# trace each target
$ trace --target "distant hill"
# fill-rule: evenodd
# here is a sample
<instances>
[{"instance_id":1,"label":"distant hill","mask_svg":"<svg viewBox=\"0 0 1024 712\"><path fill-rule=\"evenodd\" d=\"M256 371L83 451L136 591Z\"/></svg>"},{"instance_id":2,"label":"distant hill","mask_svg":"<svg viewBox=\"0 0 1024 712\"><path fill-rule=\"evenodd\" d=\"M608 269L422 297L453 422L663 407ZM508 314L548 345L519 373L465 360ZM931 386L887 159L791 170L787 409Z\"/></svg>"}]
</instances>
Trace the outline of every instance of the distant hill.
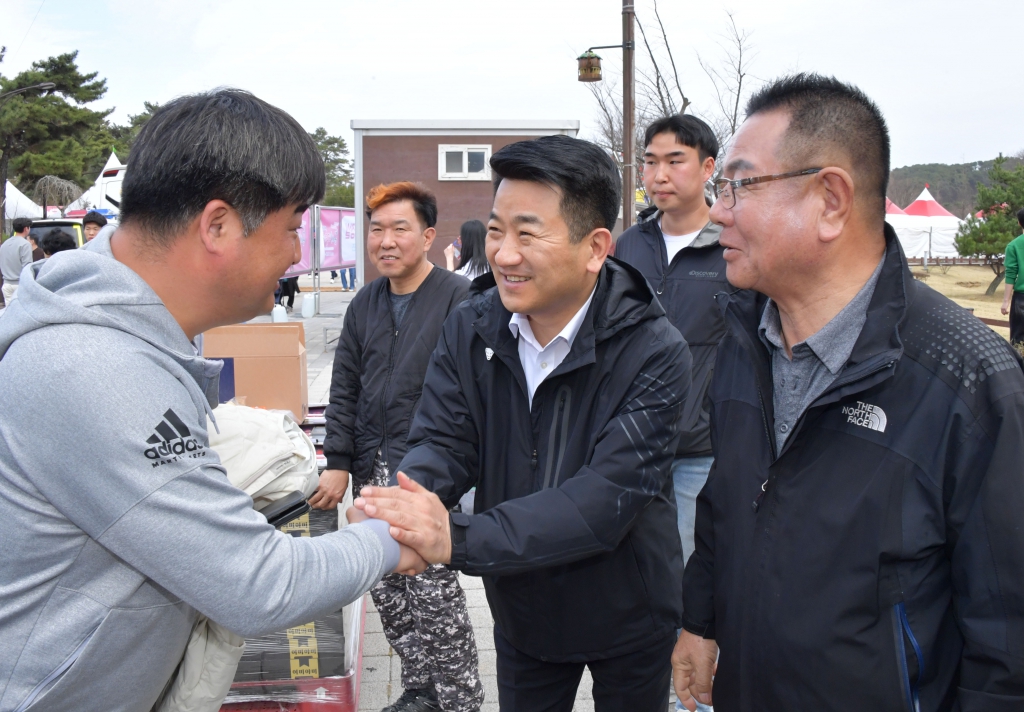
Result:
<instances>
[{"instance_id":1,"label":"distant hill","mask_svg":"<svg viewBox=\"0 0 1024 712\"><path fill-rule=\"evenodd\" d=\"M889 198L900 207L904 208L916 199L925 186L929 184L929 190L938 202L955 215L962 218L969 212L973 212L978 183L989 185L988 173L995 159L962 164L924 164L901 167L891 171L888 192ZM1011 170L1024 162L1019 153L1017 157L1009 158L1005 167Z\"/></svg>"},{"instance_id":2,"label":"distant hill","mask_svg":"<svg viewBox=\"0 0 1024 712\"><path fill-rule=\"evenodd\" d=\"M900 207L904 208L916 199L927 184L933 196L948 210L958 217L964 217L968 212L973 210L978 183L988 184L987 173L993 162L990 160L964 164L921 164L899 168L891 171L888 192L889 198Z\"/></svg>"}]
</instances>

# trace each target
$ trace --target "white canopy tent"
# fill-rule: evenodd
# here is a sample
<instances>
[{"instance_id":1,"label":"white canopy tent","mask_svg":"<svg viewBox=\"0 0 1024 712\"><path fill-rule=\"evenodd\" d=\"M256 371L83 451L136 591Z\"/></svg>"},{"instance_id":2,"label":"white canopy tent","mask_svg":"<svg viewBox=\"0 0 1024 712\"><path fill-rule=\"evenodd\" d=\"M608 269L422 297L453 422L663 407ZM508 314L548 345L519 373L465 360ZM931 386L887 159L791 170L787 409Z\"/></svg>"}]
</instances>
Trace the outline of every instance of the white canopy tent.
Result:
<instances>
[{"instance_id":1,"label":"white canopy tent","mask_svg":"<svg viewBox=\"0 0 1024 712\"><path fill-rule=\"evenodd\" d=\"M94 209L108 206L104 199L104 174L113 169L122 169L124 167L114 152L112 151L106 163L100 172L94 184L82 194L79 198L68 205L66 210L71 210Z\"/></svg>"},{"instance_id":2,"label":"white canopy tent","mask_svg":"<svg viewBox=\"0 0 1024 712\"><path fill-rule=\"evenodd\" d=\"M14 185L9 181L6 182L6 193L5 216L6 220L12 220L20 217L38 219L43 217L43 211L42 207L35 203L26 196Z\"/></svg>"},{"instance_id":3,"label":"white canopy tent","mask_svg":"<svg viewBox=\"0 0 1024 712\"><path fill-rule=\"evenodd\" d=\"M886 215L886 220L894 229L907 257L957 257L958 253L955 244L955 237L963 221L943 208L933 197L926 186L920 196L903 211L904 214L890 213Z\"/></svg>"}]
</instances>

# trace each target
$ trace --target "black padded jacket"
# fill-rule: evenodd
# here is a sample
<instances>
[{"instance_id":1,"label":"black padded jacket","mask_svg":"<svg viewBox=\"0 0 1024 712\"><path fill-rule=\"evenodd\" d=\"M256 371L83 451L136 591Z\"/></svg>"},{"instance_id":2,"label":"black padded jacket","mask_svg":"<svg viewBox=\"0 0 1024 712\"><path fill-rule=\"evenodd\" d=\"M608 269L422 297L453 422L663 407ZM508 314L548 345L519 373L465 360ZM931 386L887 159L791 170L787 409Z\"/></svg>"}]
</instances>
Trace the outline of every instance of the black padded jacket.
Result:
<instances>
[{"instance_id":1,"label":"black padded jacket","mask_svg":"<svg viewBox=\"0 0 1024 712\"><path fill-rule=\"evenodd\" d=\"M757 333L764 302L740 310L724 298L729 334L722 342L710 392L715 463L697 502L695 554L687 562L684 578L684 628L718 641L721 652L713 693L715 711L792 710L1019 712L1024 706L1024 380L1019 358L1007 342L962 308L912 277L895 234L886 226L887 251L862 332L845 367L799 419L780 452L775 452L771 360Z\"/></svg>"},{"instance_id":2,"label":"black padded jacket","mask_svg":"<svg viewBox=\"0 0 1024 712\"><path fill-rule=\"evenodd\" d=\"M487 289L469 299L449 318L427 373L421 403L409 435L410 449L399 469L439 495L449 508L470 488L476 485L475 514L452 513L452 567L483 578L496 626L514 647L534 657L554 661L580 661L616 657L674 637L680 619L682 563L670 469L689 381L690 357L684 340L669 322L642 275L630 266L609 259L603 268L590 307L564 361L537 387L531 408L516 337L509 331L510 312L502 305L492 274L476 278L473 289Z\"/></svg>"},{"instance_id":3,"label":"black padded jacket","mask_svg":"<svg viewBox=\"0 0 1024 712\"><path fill-rule=\"evenodd\" d=\"M326 410L326 433L324 452L329 469L349 470L354 482L369 480L375 455L379 447L392 468L404 458L409 425L419 400L426 369L446 318L466 298L470 283L467 279L436 266L416 291L407 308L400 328L395 328L391 308L389 280L384 277L376 279L358 292L348 307L334 360L329 404Z\"/></svg>"}]
</instances>

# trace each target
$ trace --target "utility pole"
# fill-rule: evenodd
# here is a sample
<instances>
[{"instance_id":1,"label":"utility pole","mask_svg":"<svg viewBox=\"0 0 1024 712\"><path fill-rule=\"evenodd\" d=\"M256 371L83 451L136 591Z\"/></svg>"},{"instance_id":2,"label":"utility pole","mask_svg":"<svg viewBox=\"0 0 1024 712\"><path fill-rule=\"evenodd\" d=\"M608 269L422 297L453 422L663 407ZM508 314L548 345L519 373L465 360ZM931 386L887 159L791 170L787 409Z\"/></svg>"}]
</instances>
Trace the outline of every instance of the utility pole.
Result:
<instances>
[{"instance_id":1,"label":"utility pole","mask_svg":"<svg viewBox=\"0 0 1024 712\"><path fill-rule=\"evenodd\" d=\"M622 18L623 22L623 41L621 45L607 45L591 47L577 58L578 64L578 81L583 82L594 82L602 80L601 57L593 53L594 49L623 48L623 81L622 192L622 227L624 231L635 223L636 164L635 159L635 129L634 32L635 16L633 0L623 0Z\"/></svg>"},{"instance_id":2,"label":"utility pole","mask_svg":"<svg viewBox=\"0 0 1024 712\"><path fill-rule=\"evenodd\" d=\"M633 0L623 0L622 18L623 22L623 159L622 177L623 183L622 226L624 232L635 223L636 166L634 143L635 139L634 24L635 16Z\"/></svg>"}]
</instances>

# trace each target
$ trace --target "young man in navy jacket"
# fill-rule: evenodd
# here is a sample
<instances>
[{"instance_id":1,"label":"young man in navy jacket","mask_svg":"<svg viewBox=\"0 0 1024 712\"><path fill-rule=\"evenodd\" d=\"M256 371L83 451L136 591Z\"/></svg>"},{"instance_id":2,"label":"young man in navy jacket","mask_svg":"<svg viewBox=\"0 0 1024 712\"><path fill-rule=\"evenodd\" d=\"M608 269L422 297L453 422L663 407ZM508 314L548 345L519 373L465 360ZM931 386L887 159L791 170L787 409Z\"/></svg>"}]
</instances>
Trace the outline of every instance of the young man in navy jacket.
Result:
<instances>
[{"instance_id":1,"label":"young man in navy jacket","mask_svg":"<svg viewBox=\"0 0 1024 712\"><path fill-rule=\"evenodd\" d=\"M693 551L696 500L713 463L707 393L719 344L726 332L724 317L714 298L720 292L733 291L726 278L726 266L719 238L722 228L710 220L710 208L705 197L705 187L714 174L719 145L712 128L693 115L674 115L656 120L646 129L643 177L645 190L654 204L640 214L638 223L624 232L616 243L615 256L638 269L653 287L669 319L687 341L693 361L691 392L684 411L682 431L672 468L684 564ZM752 293L735 297L753 299Z\"/></svg>"},{"instance_id":2,"label":"young man in navy jacket","mask_svg":"<svg viewBox=\"0 0 1024 712\"><path fill-rule=\"evenodd\" d=\"M488 225L487 253L494 275L473 282L479 289L447 321L428 370L397 488L363 489L365 513L388 520L400 540L413 545L427 559L483 578L495 622L499 703L503 711L571 710L584 667L593 675L595 710L664 711L668 705L669 657L680 619L682 566L670 472L690 377L690 352L640 272L608 256L621 187L616 165L604 151L587 142L558 135L508 145L491 158L497 191ZM475 484L477 514L448 513L446 509Z\"/></svg>"}]
</instances>

